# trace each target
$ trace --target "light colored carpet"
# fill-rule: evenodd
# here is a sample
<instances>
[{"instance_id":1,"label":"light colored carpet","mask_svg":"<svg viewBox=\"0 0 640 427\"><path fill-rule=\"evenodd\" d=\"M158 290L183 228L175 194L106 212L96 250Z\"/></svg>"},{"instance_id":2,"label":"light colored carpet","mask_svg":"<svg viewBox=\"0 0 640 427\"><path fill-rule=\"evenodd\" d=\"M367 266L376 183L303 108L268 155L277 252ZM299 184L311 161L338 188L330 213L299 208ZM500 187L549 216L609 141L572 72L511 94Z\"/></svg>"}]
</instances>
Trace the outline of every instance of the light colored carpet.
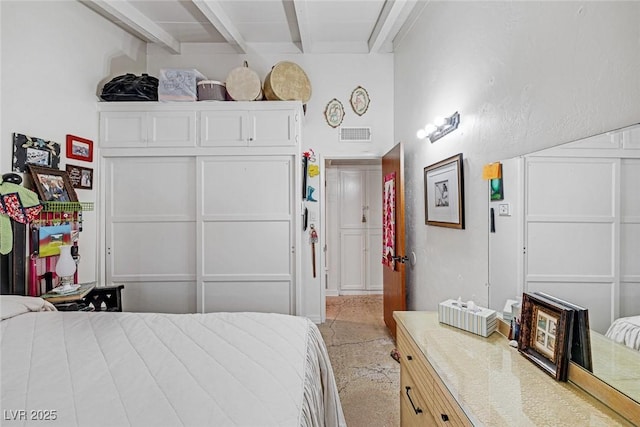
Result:
<instances>
[{"instance_id":1,"label":"light colored carpet","mask_svg":"<svg viewBox=\"0 0 640 427\"><path fill-rule=\"evenodd\" d=\"M324 338L335 375L340 397L348 427L395 427L400 425L399 408L399 390L400 364L390 357L390 353L396 346L383 321L382 295L369 295L367 296L349 296L327 297L327 320L319 328Z\"/></svg>"}]
</instances>

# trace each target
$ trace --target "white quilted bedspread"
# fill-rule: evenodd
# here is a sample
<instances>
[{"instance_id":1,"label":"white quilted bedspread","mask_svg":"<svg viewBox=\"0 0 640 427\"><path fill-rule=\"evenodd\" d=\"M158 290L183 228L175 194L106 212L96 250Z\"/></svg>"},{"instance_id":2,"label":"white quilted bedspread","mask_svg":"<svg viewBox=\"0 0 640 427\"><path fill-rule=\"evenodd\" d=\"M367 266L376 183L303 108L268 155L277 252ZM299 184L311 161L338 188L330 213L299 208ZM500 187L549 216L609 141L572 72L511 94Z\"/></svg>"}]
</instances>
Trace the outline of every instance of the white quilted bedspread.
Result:
<instances>
[{"instance_id":1,"label":"white quilted bedspread","mask_svg":"<svg viewBox=\"0 0 640 427\"><path fill-rule=\"evenodd\" d=\"M636 350L640 351L640 316L632 316L634 317L617 318L611 325L605 335L606 337Z\"/></svg>"},{"instance_id":2,"label":"white quilted bedspread","mask_svg":"<svg viewBox=\"0 0 640 427\"><path fill-rule=\"evenodd\" d=\"M4 415L2 425L23 425L21 410L25 411L26 424L72 426L338 426L345 424L326 348L316 326L305 318L275 314L247 313L188 314L182 315L143 313L28 312L2 321L1 350L1 404ZM31 419L44 414L31 411L54 411L56 420L47 422Z\"/></svg>"}]
</instances>

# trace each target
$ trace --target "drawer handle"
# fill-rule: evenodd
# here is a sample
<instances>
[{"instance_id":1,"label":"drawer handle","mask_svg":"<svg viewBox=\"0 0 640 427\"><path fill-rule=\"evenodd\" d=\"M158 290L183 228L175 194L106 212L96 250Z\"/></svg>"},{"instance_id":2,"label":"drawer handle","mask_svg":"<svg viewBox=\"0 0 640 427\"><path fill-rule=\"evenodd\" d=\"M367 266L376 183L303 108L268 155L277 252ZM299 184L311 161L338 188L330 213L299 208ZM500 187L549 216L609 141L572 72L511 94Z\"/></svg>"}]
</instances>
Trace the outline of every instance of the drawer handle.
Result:
<instances>
[{"instance_id":1,"label":"drawer handle","mask_svg":"<svg viewBox=\"0 0 640 427\"><path fill-rule=\"evenodd\" d=\"M420 408L415 406L413 402L409 393L412 387L406 386L406 394L415 412L415 414L419 414L423 412Z\"/></svg>"},{"instance_id":2,"label":"drawer handle","mask_svg":"<svg viewBox=\"0 0 640 427\"><path fill-rule=\"evenodd\" d=\"M412 360L413 360L412 356L411 355L407 355L407 359L411 361Z\"/></svg>"},{"instance_id":3,"label":"drawer handle","mask_svg":"<svg viewBox=\"0 0 640 427\"><path fill-rule=\"evenodd\" d=\"M441 419L445 422L449 421L449 418L447 414L441 414Z\"/></svg>"}]
</instances>

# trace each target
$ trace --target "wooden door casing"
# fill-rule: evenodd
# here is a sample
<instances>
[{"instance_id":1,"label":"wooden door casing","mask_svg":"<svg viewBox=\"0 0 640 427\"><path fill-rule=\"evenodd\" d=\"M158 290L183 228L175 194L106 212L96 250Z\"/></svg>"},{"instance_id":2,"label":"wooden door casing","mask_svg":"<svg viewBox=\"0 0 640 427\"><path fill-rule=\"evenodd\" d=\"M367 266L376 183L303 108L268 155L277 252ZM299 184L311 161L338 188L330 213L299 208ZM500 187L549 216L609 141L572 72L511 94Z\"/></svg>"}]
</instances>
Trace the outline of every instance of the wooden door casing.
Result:
<instances>
[{"instance_id":1,"label":"wooden door casing","mask_svg":"<svg viewBox=\"0 0 640 427\"><path fill-rule=\"evenodd\" d=\"M395 209L396 240L395 245L395 255L401 258L405 256L405 211L404 188L404 152L402 142L398 144L382 157L382 175L383 179L380 185L384 187L384 177L395 172L395 198L396 202ZM387 266L383 266L383 303L384 321L393 337L396 338L396 323L393 317L393 311L406 311L405 263L396 262L393 270Z\"/></svg>"}]
</instances>

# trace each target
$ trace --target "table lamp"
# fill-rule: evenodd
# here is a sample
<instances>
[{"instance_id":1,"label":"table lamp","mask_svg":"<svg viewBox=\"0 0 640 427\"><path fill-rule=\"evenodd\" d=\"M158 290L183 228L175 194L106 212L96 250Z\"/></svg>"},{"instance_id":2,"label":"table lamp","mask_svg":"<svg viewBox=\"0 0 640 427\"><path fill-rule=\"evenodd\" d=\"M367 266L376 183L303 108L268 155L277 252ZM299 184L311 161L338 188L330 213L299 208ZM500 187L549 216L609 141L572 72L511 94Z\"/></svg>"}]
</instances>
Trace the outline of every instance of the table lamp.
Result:
<instances>
[{"instance_id":1,"label":"table lamp","mask_svg":"<svg viewBox=\"0 0 640 427\"><path fill-rule=\"evenodd\" d=\"M69 291L73 290L74 275L76 271L76 264L71 254L71 245L59 245L60 253L55 269L56 274L60 279L61 291Z\"/></svg>"}]
</instances>

